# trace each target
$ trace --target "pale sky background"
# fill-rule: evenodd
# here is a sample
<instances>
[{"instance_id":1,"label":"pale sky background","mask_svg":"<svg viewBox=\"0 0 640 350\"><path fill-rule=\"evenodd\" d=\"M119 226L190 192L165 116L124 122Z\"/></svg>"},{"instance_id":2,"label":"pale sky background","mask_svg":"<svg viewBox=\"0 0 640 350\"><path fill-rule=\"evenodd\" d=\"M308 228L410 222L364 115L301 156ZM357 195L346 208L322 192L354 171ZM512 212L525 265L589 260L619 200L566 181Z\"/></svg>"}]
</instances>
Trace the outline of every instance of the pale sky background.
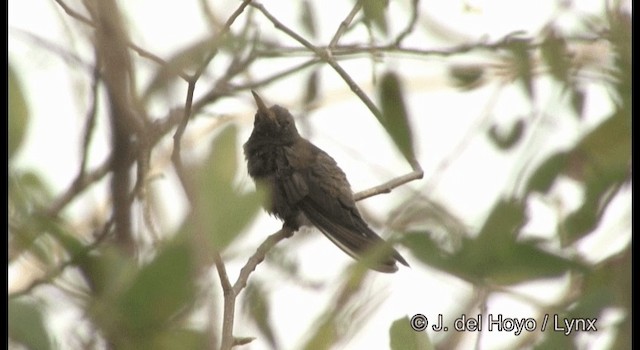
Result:
<instances>
[{"instance_id":1,"label":"pale sky background","mask_svg":"<svg viewBox=\"0 0 640 350\"><path fill-rule=\"evenodd\" d=\"M521 159L542 160L553 150L569 146L611 112L612 106L603 88L589 88L585 119L587 127L576 131L577 124L563 115L541 132L524 141L509 155L497 150L478 129L487 129L482 122L486 109L491 107L489 121L508 121L535 111L519 89L501 87L491 83L465 93L450 86L445 71L452 58L418 60L392 58L375 68L378 73L392 67L403 78L414 136L419 161L425 171L425 178L406 187L427 192L430 198L445 206L474 233L505 188L513 188ZM68 76L69 68L54 54L44 51L21 33L27 31L63 47L77 44L84 60L91 62L91 52L81 39L71 45L59 16L67 16L50 0L9 0L9 60L21 78L31 112L31 121L23 147L15 160L16 167L32 168L44 175L56 195L66 188L77 171L80 158L79 147L88 99L77 94L82 76ZM322 76L322 107L310 114L311 140L335 158L348 177L355 191L372 187L410 170L378 122L333 71L325 66ZM422 313L431 319L442 313L445 318L459 317L459 301L468 299L474 289L464 281L423 266L405 250L400 252L413 264L393 275L371 274L370 295L388 295L360 332L343 348L353 349L388 348L390 323L399 317ZM267 282L272 299L272 318L281 347L293 350L305 340L305 333L333 296L340 274L353 261L314 230L299 244L293 251L305 276L328 284L322 291L309 291L276 279L280 276L261 264L253 277ZM440 44L444 47L485 38L491 42L519 29L536 33L558 9L556 1L451 1L421 0L421 9L428 9L432 30L451 24L461 42ZM132 26L129 31L134 42L164 59L199 39L208 31L197 1L120 1ZM627 245L631 236L630 227L617 227L616 223L630 221L630 189L616 198L605 216L603 228L580 242L579 249L595 262L611 255ZM248 233L230 249L242 256L228 264L232 279L263 237L280 229L281 223L261 212ZM238 143L243 143L250 135L255 108L249 92L207 108L213 115L234 115L239 127ZM295 108L302 95L302 83L308 72L258 91L268 103L278 103L299 114ZM327 43L352 5L351 0L315 8L321 31L317 43ZM547 303L562 294L568 282L563 278L514 287L518 292ZM554 233L553 209L542 199L532 202L528 230L542 236ZM489 300L488 313L501 313L506 317L539 317L531 306L506 295ZM390 194L377 196L358 203L369 213L381 219L407 195L405 187ZM176 203L162 224L177 228L184 203L169 172L159 182L168 203ZM371 82L371 68L366 59L340 62L376 103L377 91ZM61 299L59 307L53 307L50 319L60 331L75 327L82 316ZM552 192L568 210L579 206L581 193L577 185L567 180L557 182ZM617 317L615 311L599 320L602 332L581 335L586 349L605 349L611 337L605 326ZM298 10L289 0L262 1L282 22L298 26ZM104 180L92 192L69 206L72 213L90 212L105 196ZM515 336L507 332L483 332L482 349L507 349ZM540 110L559 105L558 90L543 80L536 84ZM107 133L95 132L89 168L101 163L106 155ZM152 116L163 116L169 108L183 105L186 83L183 91L178 91L152 109ZM14 265L9 267L9 290L19 289L27 269ZM404 18L405 1L390 1L390 24L402 27L404 22L393 24L395 18ZM237 313L236 336L259 336L257 330L243 322L242 313ZM443 161L448 160L467 135L473 135L468 145L442 173L436 173ZM602 13L603 1L575 1L585 13ZM229 15L240 2L228 1L214 7ZM258 15L264 38L276 30ZM266 345L259 339L243 349L265 349ZM475 342L476 333L468 333L465 344L469 349ZM420 37L405 42L407 47L420 47ZM572 26L572 16L564 14L559 22ZM242 183L251 184L241 161ZM98 118L100 130L104 130L105 118ZM170 149L171 137L167 135L165 149ZM294 46L294 41L282 39Z\"/></svg>"}]
</instances>

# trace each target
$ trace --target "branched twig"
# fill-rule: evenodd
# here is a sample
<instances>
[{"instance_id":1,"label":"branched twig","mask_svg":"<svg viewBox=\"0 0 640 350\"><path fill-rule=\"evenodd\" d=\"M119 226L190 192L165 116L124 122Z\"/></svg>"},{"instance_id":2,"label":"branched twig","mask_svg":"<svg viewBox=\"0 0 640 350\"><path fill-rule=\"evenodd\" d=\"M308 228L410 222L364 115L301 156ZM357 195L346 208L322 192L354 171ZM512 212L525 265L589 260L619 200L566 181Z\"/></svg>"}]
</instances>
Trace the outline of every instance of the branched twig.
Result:
<instances>
[{"instance_id":1,"label":"branched twig","mask_svg":"<svg viewBox=\"0 0 640 350\"><path fill-rule=\"evenodd\" d=\"M251 6L256 8L265 15L266 18L269 19L276 28L282 31L314 53L332 67L341 77L347 84L354 93L358 96L371 112L375 115L378 120L382 120L382 115L380 111L366 94L361 89L353 79L348 74L336 61L332 56L332 52L330 48L323 50L313 45L307 40L286 26L276 18L261 4L255 3L251 3Z\"/></svg>"},{"instance_id":2,"label":"branched twig","mask_svg":"<svg viewBox=\"0 0 640 350\"><path fill-rule=\"evenodd\" d=\"M76 11L72 9L65 3L61 0L55 0L56 3L71 17L91 27L95 28L96 24L90 19L84 16ZM142 57L146 58L160 65L165 65L166 61L154 54L144 49L132 42L128 40L127 44L131 49L137 53ZM188 75L182 72L178 73L178 74L182 79L186 80L188 79Z\"/></svg>"},{"instance_id":3,"label":"branched twig","mask_svg":"<svg viewBox=\"0 0 640 350\"><path fill-rule=\"evenodd\" d=\"M312 58L300 64L294 66L283 71L275 73L272 75L257 81L249 82L243 84L235 85L235 90L247 90L254 89L257 87L267 85L275 81L296 73L307 68L315 65L323 61L317 58Z\"/></svg>"},{"instance_id":4,"label":"branched twig","mask_svg":"<svg viewBox=\"0 0 640 350\"><path fill-rule=\"evenodd\" d=\"M187 125L193 113L193 98L195 87L198 81L208 65L218 52L217 46L214 46L194 75L188 79L188 87L185 105L183 115L174 135L172 158L176 171L191 205L198 205L197 197L195 193L190 190L190 182L186 177L181 158L181 140ZM224 300L223 325L221 343L221 349L231 349L234 343L233 334L232 336L235 311L236 294L230 283L223 260L219 252L214 251L213 256L223 290ZM244 10L252 0L244 0L241 4L228 19L218 35L216 40L221 40L226 36L235 20ZM227 72L228 76L235 75L244 65L234 60L230 72ZM198 241L203 236L200 231L196 226L196 240ZM197 216L198 210L193 210L195 222L199 222ZM196 243L196 250L200 245ZM200 256L198 250L195 255Z\"/></svg>"},{"instance_id":5,"label":"branched twig","mask_svg":"<svg viewBox=\"0 0 640 350\"><path fill-rule=\"evenodd\" d=\"M413 0L412 3L412 9L411 14L412 12L411 18L407 26L397 37L394 43L394 46L399 47L406 36L410 34L413 30L417 21L418 17L418 6L419 0Z\"/></svg>"},{"instance_id":6,"label":"branched twig","mask_svg":"<svg viewBox=\"0 0 640 350\"><path fill-rule=\"evenodd\" d=\"M20 291L9 294L9 298L17 298L29 294L37 287L41 285L51 283L63 273L68 267L77 264L77 257L84 256L98 247L104 240L112 228L114 223L113 215L103 226L102 230L95 235L95 240L78 252L75 252L70 258L63 262L54 269L45 274L43 277L33 280L29 285Z\"/></svg>"},{"instance_id":7,"label":"branched twig","mask_svg":"<svg viewBox=\"0 0 640 350\"><path fill-rule=\"evenodd\" d=\"M65 207L89 186L103 178L111 169L111 156L102 163L102 164L92 171L81 176L76 177L68 189L61 195L45 210L45 214L50 217L57 216L60 211Z\"/></svg>"},{"instance_id":8,"label":"branched twig","mask_svg":"<svg viewBox=\"0 0 640 350\"><path fill-rule=\"evenodd\" d=\"M383 53L408 55L423 58L427 58L431 56L437 56L446 57L464 54L474 51L489 51L494 52L508 47L515 36L522 33L519 31L515 31L498 40L491 42L484 40L436 49L428 49L413 47L401 47L394 43L382 45L365 45L355 44L328 46L316 46L316 48L322 51L330 50L335 60L336 57L360 55L364 54L369 55L374 53L379 54ZM308 49L297 47L283 46L276 49L259 51L261 55L269 57L273 56L279 57L285 54L304 56L315 55L315 53L310 53ZM603 36L587 35L589 36L573 36L563 38L569 43L587 43L602 40ZM539 48L542 42L529 38L527 41L527 49L532 50Z\"/></svg>"},{"instance_id":9,"label":"branched twig","mask_svg":"<svg viewBox=\"0 0 640 350\"><path fill-rule=\"evenodd\" d=\"M355 16L360 10L362 6L362 0L358 0L350 12L344 20L340 24L329 45L330 49L334 48L337 44L339 40L349 27Z\"/></svg>"},{"instance_id":10,"label":"branched twig","mask_svg":"<svg viewBox=\"0 0 640 350\"><path fill-rule=\"evenodd\" d=\"M74 10L72 9L61 0L54 0L70 17L75 18L75 19L92 27L96 27L93 21Z\"/></svg>"},{"instance_id":11,"label":"branched twig","mask_svg":"<svg viewBox=\"0 0 640 350\"><path fill-rule=\"evenodd\" d=\"M180 147L181 139L192 113L193 95L195 89L195 85L210 62L214 58L218 51L217 47L215 46L193 76L188 79L188 87L186 103L183 117L174 135L174 146L172 158L178 169L180 172L182 169L182 165ZM227 21L217 37L219 39L224 37L229 31L236 18L241 14L251 1L252 0L244 0L240 6L234 12Z\"/></svg>"}]
</instances>

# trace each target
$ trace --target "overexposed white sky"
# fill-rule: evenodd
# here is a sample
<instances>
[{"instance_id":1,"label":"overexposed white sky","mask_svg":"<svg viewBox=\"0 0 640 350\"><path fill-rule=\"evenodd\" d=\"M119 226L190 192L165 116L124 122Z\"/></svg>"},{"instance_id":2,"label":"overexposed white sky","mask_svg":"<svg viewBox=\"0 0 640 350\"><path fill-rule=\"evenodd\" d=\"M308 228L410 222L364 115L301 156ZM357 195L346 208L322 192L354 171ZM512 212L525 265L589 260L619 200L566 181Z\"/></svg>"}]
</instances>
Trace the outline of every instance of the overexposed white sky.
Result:
<instances>
[{"instance_id":1,"label":"overexposed white sky","mask_svg":"<svg viewBox=\"0 0 640 350\"><path fill-rule=\"evenodd\" d=\"M474 232L505 189L515 187L517 165L523 158L538 162L555 149L568 147L610 113L612 106L603 87L590 86L583 130L564 116L554 119L539 117L546 125L510 153L500 152L483 136L487 121L508 121L561 105L558 88L541 78L536 84L538 105L532 107L520 90L490 83L478 89L463 92L450 86L447 76L448 62L475 58L462 57L422 60L404 58L391 58L373 69L379 73L393 68L404 80L418 158L425 171L425 178L406 187L427 192L430 198L445 206ZM51 0L9 0L9 62L19 73L31 112L31 120L22 149L12 162L15 167L33 169L44 175L56 195L65 189L77 172L84 119L90 99L84 94L90 73L69 74L68 66L55 54L45 50L24 33L31 33L57 47L73 47L85 62L92 62L91 49L81 36L70 42L68 35L82 25L62 26L64 12ZM410 171L381 126L336 74L327 67L322 69L322 107L310 113L310 139L336 159L357 192ZM569 28L576 23L573 15L561 12L556 1L511 0L461 1L421 0L419 9L426 19L417 24L437 33L431 37L413 36L407 39L405 47L438 48L481 40L493 41L517 30L535 33L553 17ZM371 295L387 295L361 331L344 347L350 349L387 348L390 322L400 317L421 313L434 318L439 312L452 319L473 290L467 283L414 262L411 269L402 268L394 275L372 274ZM295 349L334 293L342 272L352 261L316 231L301 234L310 236L292 250L305 276L328 284L321 292L302 289L291 283L277 283L278 274L261 265L255 275L271 287L273 322L283 349ZM197 1L167 1L141 0L120 2L128 20L133 41L166 60L181 49L204 37L209 31ZM625 246L630 240L630 225L616 230L616 223L629 219L630 190L616 198L604 221L613 223L579 244L597 262ZM251 131L254 107L250 93L226 99L206 110L215 115L234 115L240 129L239 144L244 142ZM232 248L235 252L246 255L229 263L232 277L264 236L276 231L282 224L262 213L245 236ZM295 115L306 73L260 90L266 101L289 107ZM314 43L326 44L353 5L350 1L315 7L320 31ZM162 221L168 228L178 226L185 202L168 172L158 184L168 203L178 203ZM341 61L341 65L376 102L377 91L368 59ZM554 213L546 200L531 201L529 230L541 234L554 232ZM488 312L517 317L538 317L527 303L506 296L490 299ZM369 214L382 218L407 195L401 187L391 194L377 196L359 203ZM567 282L561 279L522 285L519 291L534 298L544 293L546 303L563 293ZM103 203L106 193L103 182L70 206L70 214L90 212ZM289 0L262 1L282 22L298 27L298 7ZM98 118L98 128L91 149L90 168L103 162L108 148L105 118ZM581 190L568 180L555 186L553 194L570 209L580 204ZM185 90L169 93L151 109L156 118L183 104ZM514 335L504 332L484 332L482 349L508 348ZM389 22L392 28L403 28L408 1L390 1ZM81 316L69 310L55 310L56 329L67 330ZM26 269L15 264L9 268L9 289L20 289ZM298 46L257 15L263 37L273 35L292 46ZM603 13L603 1L575 1L583 13ZM235 334L243 336L259 335L239 314ZM607 332L589 336L591 349L607 346ZM210 5L228 16L239 4L238 0L216 4ZM345 42L362 39L362 27L344 37ZM147 84L152 72L142 71L140 85ZM259 338L248 349L268 348ZM283 69L268 62L263 64L265 71ZM465 345L474 346L475 334L468 334ZM247 175L240 181L250 183ZM557 110L564 115L570 110ZM196 93L207 90L204 85Z\"/></svg>"}]
</instances>

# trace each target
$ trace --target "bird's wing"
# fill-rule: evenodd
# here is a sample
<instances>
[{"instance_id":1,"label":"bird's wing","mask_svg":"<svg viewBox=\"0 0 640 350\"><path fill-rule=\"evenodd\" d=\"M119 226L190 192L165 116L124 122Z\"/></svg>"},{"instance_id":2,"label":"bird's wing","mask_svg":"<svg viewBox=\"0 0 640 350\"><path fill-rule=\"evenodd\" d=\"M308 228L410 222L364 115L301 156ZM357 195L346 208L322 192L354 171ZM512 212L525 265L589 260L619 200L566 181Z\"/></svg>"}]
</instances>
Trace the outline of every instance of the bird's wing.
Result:
<instances>
[{"instance_id":1,"label":"bird's wing","mask_svg":"<svg viewBox=\"0 0 640 350\"><path fill-rule=\"evenodd\" d=\"M359 259L363 253L376 245L384 244L383 240L369 228L362 218L353 199L351 188L344 173L338 166L333 158L312 144L308 143L305 148L313 154L314 161L304 166L291 163L293 171L284 185L284 190L288 198L295 201L308 220L322 232L335 244L345 252L354 258ZM391 254L380 260L379 264L371 268L383 272L393 272L397 270L396 259L406 265L406 261L392 248Z\"/></svg>"}]
</instances>

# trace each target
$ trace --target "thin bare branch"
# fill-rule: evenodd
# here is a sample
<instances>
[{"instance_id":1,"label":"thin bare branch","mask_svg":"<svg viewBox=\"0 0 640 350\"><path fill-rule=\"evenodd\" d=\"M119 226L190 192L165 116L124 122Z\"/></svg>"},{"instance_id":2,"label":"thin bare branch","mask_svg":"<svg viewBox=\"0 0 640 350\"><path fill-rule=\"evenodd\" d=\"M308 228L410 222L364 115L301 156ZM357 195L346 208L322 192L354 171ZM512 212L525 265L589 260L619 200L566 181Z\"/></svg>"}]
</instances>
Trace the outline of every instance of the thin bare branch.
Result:
<instances>
[{"instance_id":1,"label":"thin bare branch","mask_svg":"<svg viewBox=\"0 0 640 350\"><path fill-rule=\"evenodd\" d=\"M269 12L262 4L252 3L251 6L255 7L267 17L274 25L278 29L282 31L307 48L312 51L330 65L341 77L354 93L358 96L371 112L375 115L378 120L382 120L382 115L380 111L371 100L348 74L336 61L333 57L330 48L323 50L317 47L282 23Z\"/></svg>"},{"instance_id":2,"label":"thin bare branch","mask_svg":"<svg viewBox=\"0 0 640 350\"><path fill-rule=\"evenodd\" d=\"M223 310L223 321L221 342L220 346L221 350L230 350L233 346L234 342L233 329L235 314L235 305L237 294L231 284L227 274L225 265L220 255L216 252L214 255L214 260L222 286L224 303Z\"/></svg>"},{"instance_id":3,"label":"thin bare branch","mask_svg":"<svg viewBox=\"0 0 640 350\"><path fill-rule=\"evenodd\" d=\"M417 21L418 17L418 6L419 0L412 0L411 18L408 23L406 28L398 35L394 43L395 47L399 47L406 36L408 36L413 30Z\"/></svg>"},{"instance_id":4,"label":"thin bare branch","mask_svg":"<svg viewBox=\"0 0 640 350\"><path fill-rule=\"evenodd\" d=\"M379 194L390 193L394 189L407 183L415 180L422 179L424 174L423 170L419 166L419 164L415 163L417 168L413 171L405 175L400 176L382 184L359 192L354 195L354 199L357 201L365 199Z\"/></svg>"},{"instance_id":5,"label":"thin bare branch","mask_svg":"<svg viewBox=\"0 0 640 350\"><path fill-rule=\"evenodd\" d=\"M76 11L72 9L61 0L54 0L70 17L74 18L79 21L92 27L95 27L95 23L90 19L84 16Z\"/></svg>"},{"instance_id":6,"label":"thin bare branch","mask_svg":"<svg viewBox=\"0 0 640 350\"><path fill-rule=\"evenodd\" d=\"M82 152L79 170L78 177L84 176L88 154L88 150L94 131L97 112L98 89L100 78L100 73L99 62L94 67L92 81L92 88L91 105L87 113L86 124L84 130L84 134L81 151Z\"/></svg>"},{"instance_id":7,"label":"thin bare branch","mask_svg":"<svg viewBox=\"0 0 640 350\"><path fill-rule=\"evenodd\" d=\"M90 244L84 247L81 251L77 252L72 256L62 263L49 271L43 276L41 278L35 279L27 286L21 290L9 294L9 298L18 298L18 297L30 294L35 288L42 285L51 283L61 275L68 267L77 264L77 258L85 255L97 248L104 240L113 227L114 222L113 215L103 226L101 230L95 234L95 240Z\"/></svg>"},{"instance_id":8,"label":"thin bare branch","mask_svg":"<svg viewBox=\"0 0 640 350\"><path fill-rule=\"evenodd\" d=\"M233 289L236 295L239 294L246 285L250 275L255 269L264 259L266 255L276 244L292 235L293 233L290 228L283 227L282 229L271 235L259 246L254 254L249 258L247 262L241 270L237 280L233 286Z\"/></svg>"},{"instance_id":9,"label":"thin bare branch","mask_svg":"<svg viewBox=\"0 0 640 350\"><path fill-rule=\"evenodd\" d=\"M344 20L340 24L329 45L330 50L335 47L342 36L346 31L353 20L355 16L360 10L362 7L362 0L358 0L350 12Z\"/></svg>"}]
</instances>

